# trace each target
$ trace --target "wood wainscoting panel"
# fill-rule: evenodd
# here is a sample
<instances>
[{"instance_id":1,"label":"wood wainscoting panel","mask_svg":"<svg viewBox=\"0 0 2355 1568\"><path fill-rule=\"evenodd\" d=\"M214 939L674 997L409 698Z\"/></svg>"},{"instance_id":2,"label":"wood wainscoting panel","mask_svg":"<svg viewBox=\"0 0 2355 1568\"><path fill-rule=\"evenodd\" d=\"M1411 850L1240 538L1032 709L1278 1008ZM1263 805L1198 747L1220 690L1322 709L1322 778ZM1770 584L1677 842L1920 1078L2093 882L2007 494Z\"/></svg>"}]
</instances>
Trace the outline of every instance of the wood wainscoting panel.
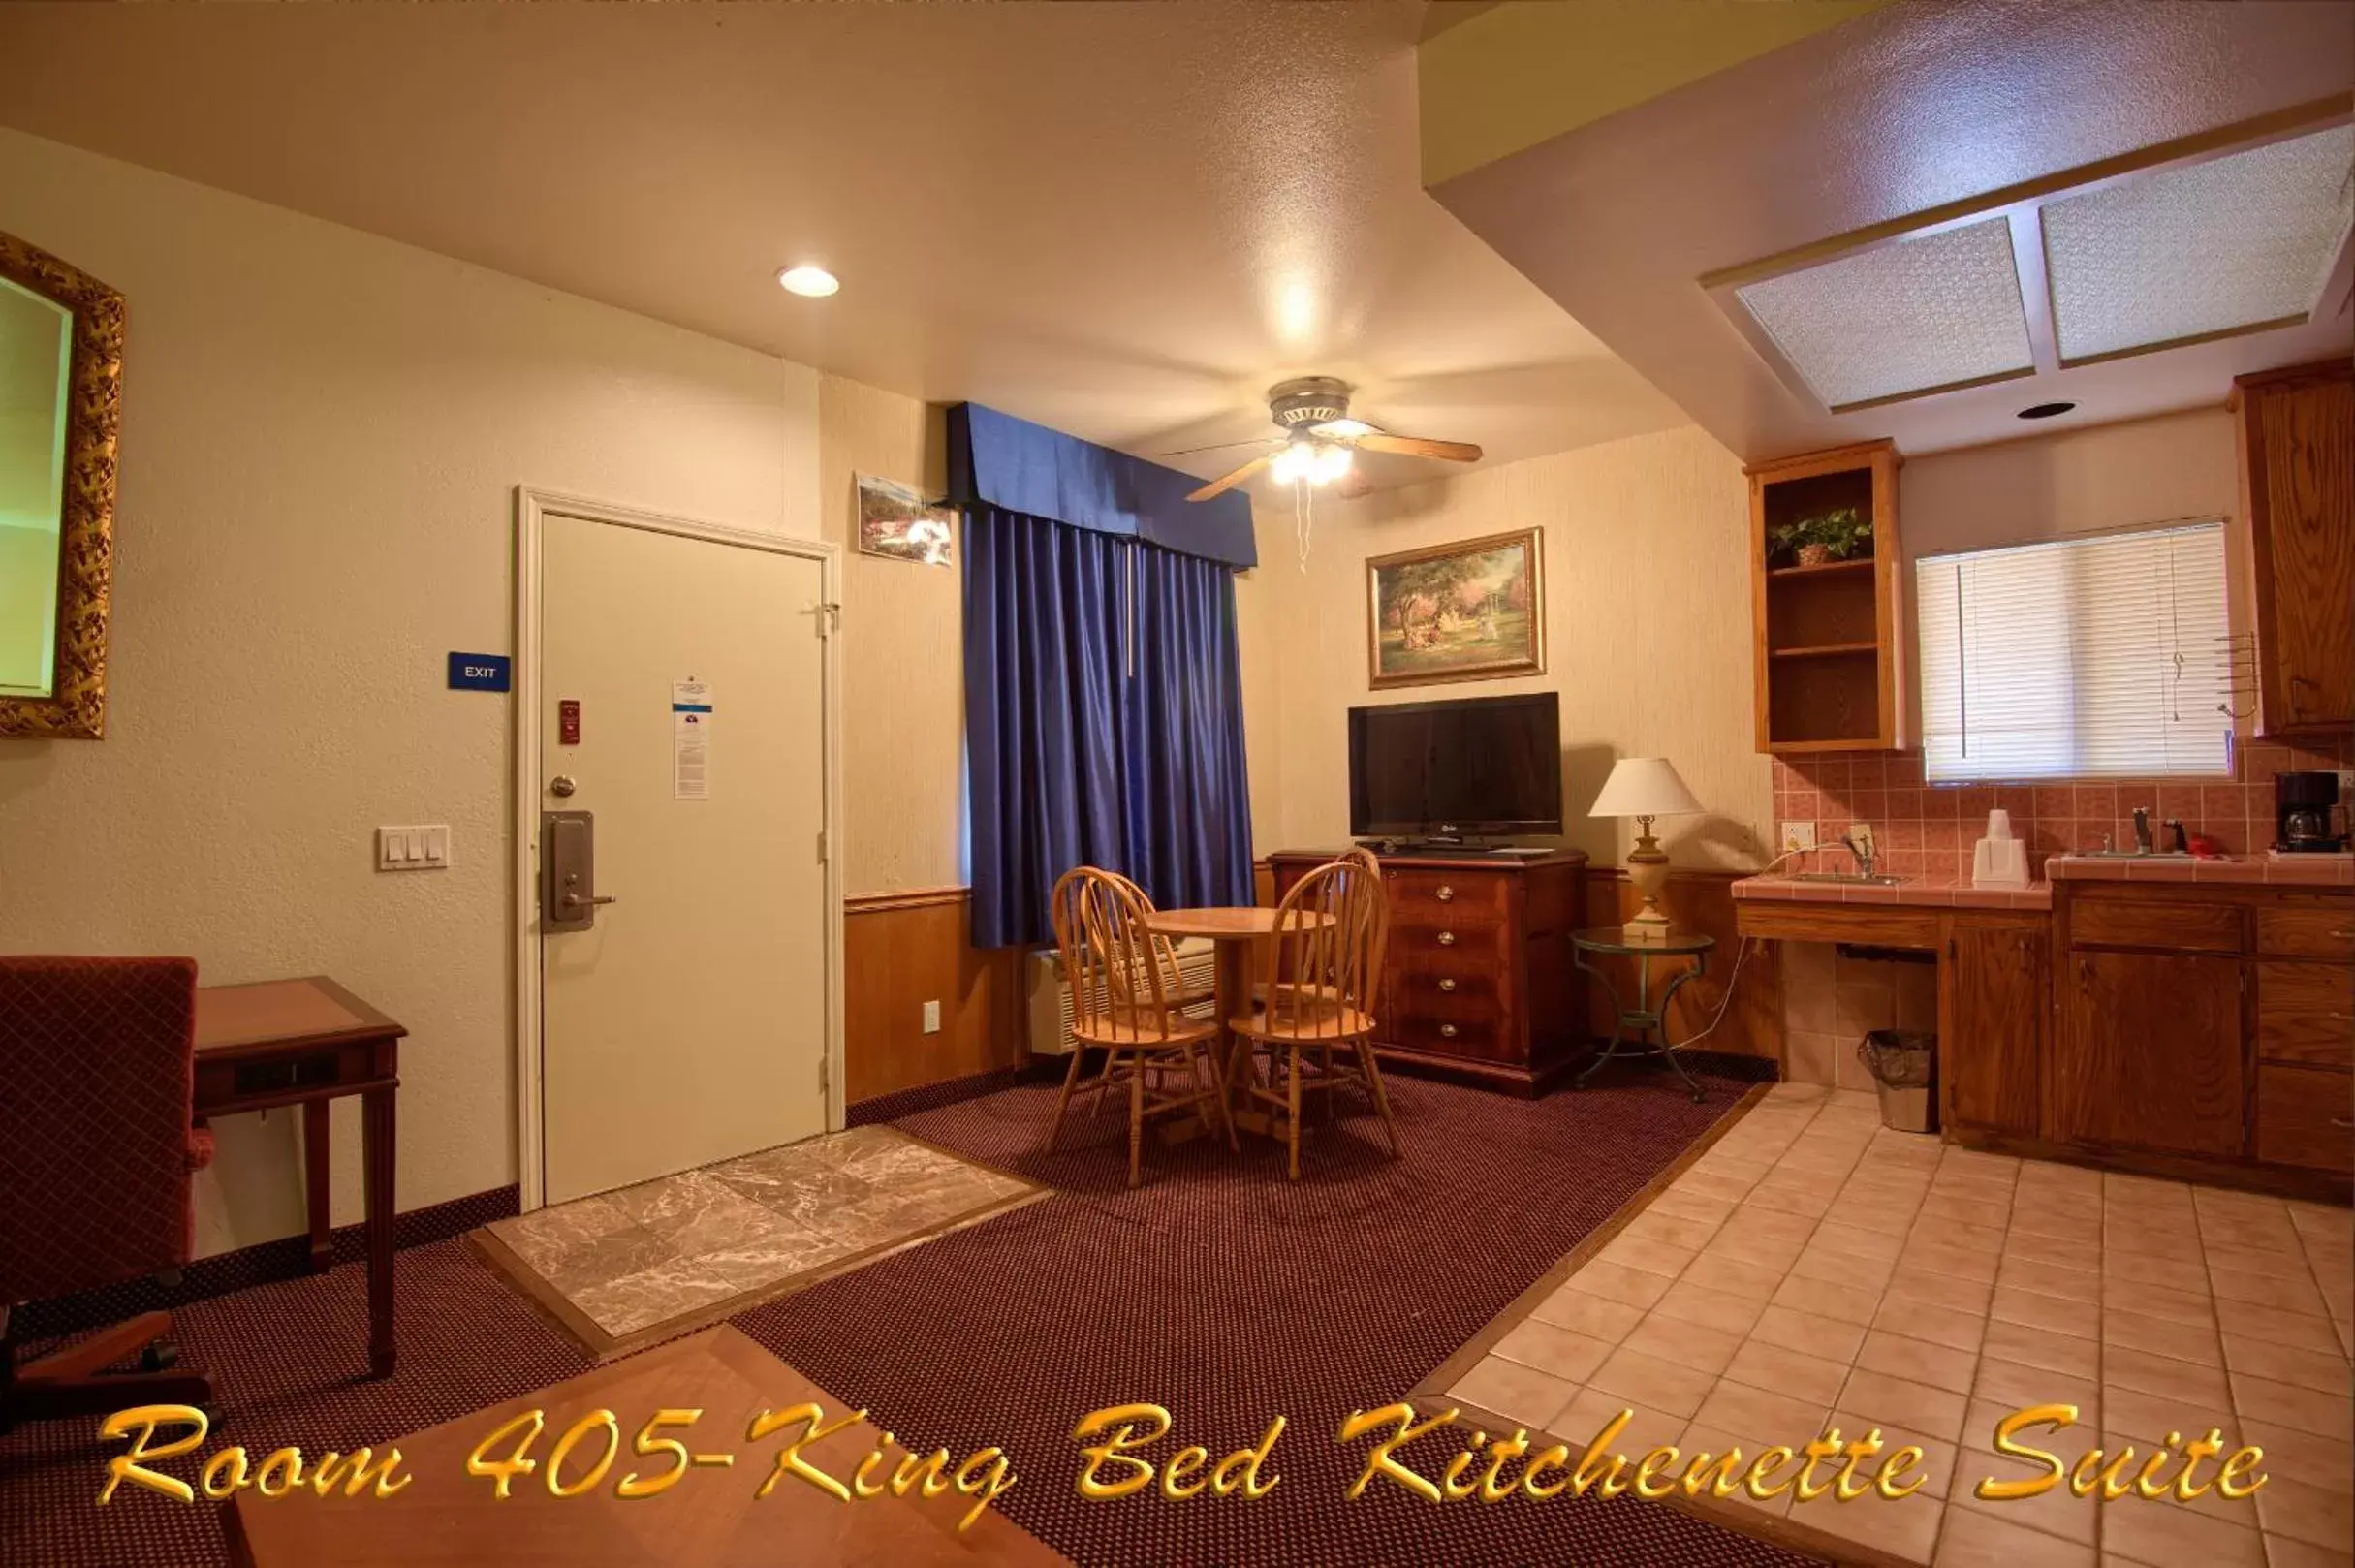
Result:
<instances>
[{"instance_id":1,"label":"wood wainscoting panel","mask_svg":"<svg viewBox=\"0 0 2355 1568\"><path fill-rule=\"evenodd\" d=\"M1022 1014L1022 949L976 950L970 945L969 890L956 887L850 896L845 901L845 1104L1024 1063ZM923 1032L924 1003L936 998L942 1008L938 1033Z\"/></svg>"},{"instance_id":2,"label":"wood wainscoting panel","mask_svg":"<svg viewBox=\"0 0 2355 1568\"><path fill-rule=\"evenodd\" d=\"M1731 885L1747 872L1673 869L1661 899L1674 926L1700 931L1717 938L1706 974L1680 989L1671 1004L1670 1038L1680 1042L1708 1025L1720 1006L1741 947ZM1743 965L1734 1000L1705 1049L1778 1060L1782 1054L1783 1019L1778 942L1755 942ZM1632 919L1641 907L1641 897L1617 866L1588 866L1586 924L1593 927ZM1590 1024L1597 1038L1608 1038L1611 1022L1602 987L1588 986ZM1611 975L1633 1006L1634 958L1589 960L1616 965ZM1654 959L1655 987L1686 961Z\"/></svg>"}]
</instances>

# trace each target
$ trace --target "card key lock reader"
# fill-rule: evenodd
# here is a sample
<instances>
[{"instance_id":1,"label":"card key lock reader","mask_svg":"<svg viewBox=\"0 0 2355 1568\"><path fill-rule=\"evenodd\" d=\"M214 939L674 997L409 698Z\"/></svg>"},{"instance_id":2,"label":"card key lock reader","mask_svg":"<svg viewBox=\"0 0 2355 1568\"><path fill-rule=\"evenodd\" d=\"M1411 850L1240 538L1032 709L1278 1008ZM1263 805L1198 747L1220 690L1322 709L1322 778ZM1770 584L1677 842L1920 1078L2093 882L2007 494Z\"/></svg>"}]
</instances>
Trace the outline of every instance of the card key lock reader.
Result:
<instances>
[{"instance_id":1,"label":"card key lock reader","mask_svg":"<svg viewBox=\"0 0 2355 1568\"><path fill-rule=\"evenodd\" d=\"M595 894L593 812L585 810L544 810L541 832L542 864L541 871L542 929L546 932L582 931L594 928L597 907L617 902L616 896Z\"/></svg>"}]
</instances>

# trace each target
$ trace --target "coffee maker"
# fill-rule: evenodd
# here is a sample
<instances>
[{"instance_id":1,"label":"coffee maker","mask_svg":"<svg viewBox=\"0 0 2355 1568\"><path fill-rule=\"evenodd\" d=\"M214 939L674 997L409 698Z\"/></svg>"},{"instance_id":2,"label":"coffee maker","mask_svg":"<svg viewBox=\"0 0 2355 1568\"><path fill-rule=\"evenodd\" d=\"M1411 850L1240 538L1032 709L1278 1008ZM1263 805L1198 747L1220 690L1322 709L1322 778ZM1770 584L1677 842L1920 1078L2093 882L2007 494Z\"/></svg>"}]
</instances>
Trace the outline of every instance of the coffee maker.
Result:
<instances>
[{"instance_id":1,"label":"coffee maker","mask_svg":"<svg viewBox=\"0 0 2355 1568\"><path fill-rule=\"evenodd\" d=\"M2342 852L2348 845L2339 815L2339 776L2334 770L2282 771L2275 776L2277 828L2276 846L2281 852Z\"/></svg>"}]
</instances>

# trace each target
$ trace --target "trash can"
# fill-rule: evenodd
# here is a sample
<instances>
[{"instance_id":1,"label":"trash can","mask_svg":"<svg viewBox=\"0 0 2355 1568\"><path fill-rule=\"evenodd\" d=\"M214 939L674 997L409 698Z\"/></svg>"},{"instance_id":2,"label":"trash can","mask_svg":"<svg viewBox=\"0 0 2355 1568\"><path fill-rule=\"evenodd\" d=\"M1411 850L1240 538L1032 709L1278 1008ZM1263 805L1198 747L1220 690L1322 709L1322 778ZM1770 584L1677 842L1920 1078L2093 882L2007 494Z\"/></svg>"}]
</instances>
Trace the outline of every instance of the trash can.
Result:
<instances>
[{"instance_id":1,"label":"trash can","mask_svg":"<svg viewBox=\"0 0 2355 1568\"><path fill-rule=\"evenodd\" d=\"M1858 1044L1857 1056L1875 1081L1884 1126L1895 1130L1916 1133L1936 1132L1936 1110L1933 1092L1936 1036L1933 1032L1893 1029L1873 1029Z\"/></svg>"}]
</instances>

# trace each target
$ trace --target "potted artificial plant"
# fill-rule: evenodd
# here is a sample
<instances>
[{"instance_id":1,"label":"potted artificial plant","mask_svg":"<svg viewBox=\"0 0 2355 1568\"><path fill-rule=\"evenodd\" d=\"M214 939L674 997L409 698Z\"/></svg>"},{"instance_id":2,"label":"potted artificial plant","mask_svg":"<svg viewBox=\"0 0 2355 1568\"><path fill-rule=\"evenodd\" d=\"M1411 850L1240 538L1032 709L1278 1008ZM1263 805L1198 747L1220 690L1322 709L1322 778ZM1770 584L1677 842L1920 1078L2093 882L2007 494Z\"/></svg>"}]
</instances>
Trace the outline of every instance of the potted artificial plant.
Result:
<instances>
[{"instance_id":1,"label":"potted artificial plant","mask_svg":"<svg viewBox=\"0 0 2355 1568\"><path fill-rule=\"evenodd\" d=\"M1854 507L1843 507L1771 529L1769 539L1775 551L1805 567L1856 558L1870 558L1872 527Z\"/></svg>"}]
</instances>

